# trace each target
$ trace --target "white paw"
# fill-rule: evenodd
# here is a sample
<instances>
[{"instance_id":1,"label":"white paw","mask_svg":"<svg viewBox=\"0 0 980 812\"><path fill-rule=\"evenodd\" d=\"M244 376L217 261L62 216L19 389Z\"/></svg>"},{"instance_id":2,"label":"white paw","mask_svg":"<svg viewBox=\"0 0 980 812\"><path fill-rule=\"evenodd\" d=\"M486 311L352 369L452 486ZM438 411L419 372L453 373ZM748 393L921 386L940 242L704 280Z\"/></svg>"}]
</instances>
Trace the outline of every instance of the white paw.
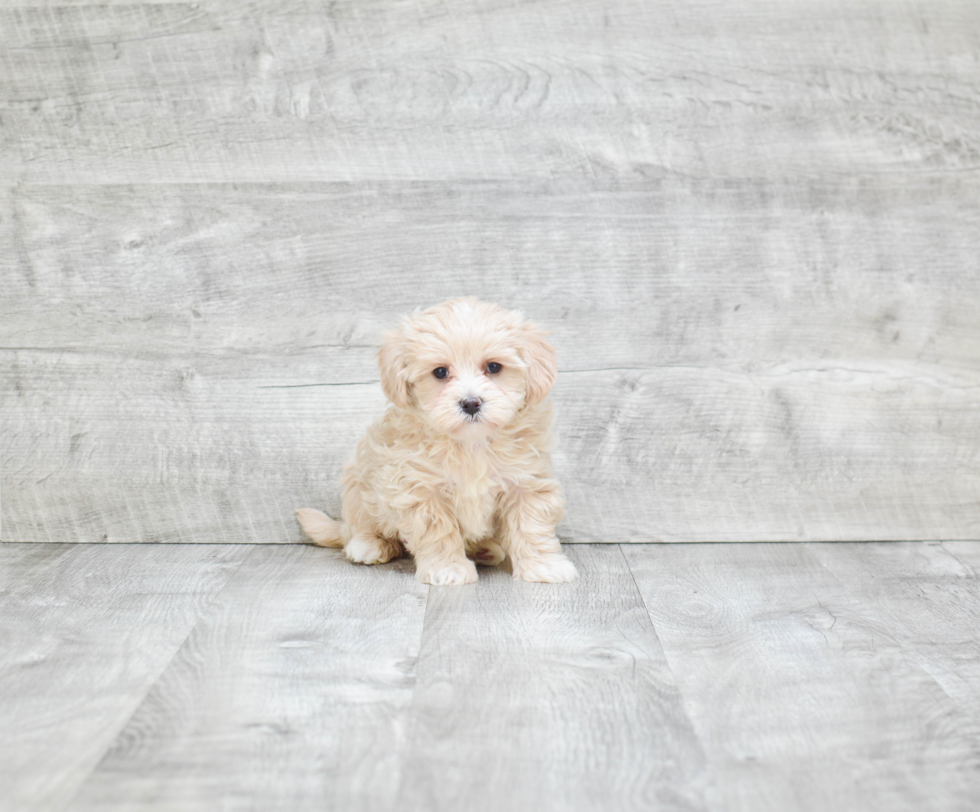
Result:
<instances>
[{"instance_id":1,"label":"white paw","mask_svg":"<svg viewBox=\"0 0 980 812\"><path fill-rule=\"evenodd\" d=\"M442 566L417 569L416 578L423 583L439 586L446 585L459 585L477 582L476 568L472 561L466 560L465 561Z\"/></svg>"},{"instance_id":2,"label":"white paw","mask_svg":"<svg viewBox=\"0 0 980 812\"><path fill-rule=\"evenodd\" d=\"M380 541L373 539L369 539L358 536L350 539L344 549L345 556L354 563L369 564L383 563L390 559L385 557L387 551Z\"/></svg>"},{"instance_id":3,"label":"white paw","mask_svg":"<svg viewBox=\"0 0 980 812\"><path fill-rule=\"evenodd\" d=\"M557 583L565 583L573 581L578 578L578 573L574 564L562 554L556 554L514 563L514 578L534 582Z\"/></svg>"}]
</instances>

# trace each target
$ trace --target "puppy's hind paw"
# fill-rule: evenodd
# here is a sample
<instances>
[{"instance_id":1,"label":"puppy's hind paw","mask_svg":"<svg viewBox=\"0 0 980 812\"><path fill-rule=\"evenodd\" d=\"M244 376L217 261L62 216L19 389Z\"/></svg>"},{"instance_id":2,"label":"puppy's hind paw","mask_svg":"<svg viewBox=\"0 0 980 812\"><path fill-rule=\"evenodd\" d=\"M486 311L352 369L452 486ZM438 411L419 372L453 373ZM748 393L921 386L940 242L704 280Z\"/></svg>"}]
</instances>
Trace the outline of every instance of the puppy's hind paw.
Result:
<instances>
[{"instance_id":1,"label":"puppy's hind paw","mask_svg":"<svg viewBox=\"0 0 980 812\"><path fill-rule=\"evenodd\" d=\"M399 544L380 538L368 538L361 536L355 536L349 540L344 549L345 555L351 562L369 565L385 563L401 555L401 548Z\"/></svg>"},{"instance_id":2,"label":"puppy's hind paw","mask_svg":"<svg viewBox=\"0 0 980 812\"><path fill-rule=\"evenodd\" d=\"M562 554L554 554L543 557L515 562L513 568L513 577L517 579L533 582L556 583L566 583L576 580L579 576L576 568L572 561L567 558Z\"/></svg>"},{"instance_id":3,"label":"puppy's hind paw","mask_svg":"<svg viewBox=\"0 0 980 812\"><path fill-rule=\"evenodd\" d=\"M426 567L418 565L416 577L420 582L437 586L450 585L459 585L474 583L478 580L476 569L472 561L467 559L462 562L456 562L446 565L438 565Z\"/></svg>"},{"instance_id":4,"label":"puppy's hind paw","mask_svg":"<svg viewBox=\"0 0 980 812\"><path fill-rule=\"evenodd\" d=\"M495 542L484 542L468 552L472 559L478 564L490 567L498 566L506 558L506 554L501 546Z\"/></svg>"}]
</instances>

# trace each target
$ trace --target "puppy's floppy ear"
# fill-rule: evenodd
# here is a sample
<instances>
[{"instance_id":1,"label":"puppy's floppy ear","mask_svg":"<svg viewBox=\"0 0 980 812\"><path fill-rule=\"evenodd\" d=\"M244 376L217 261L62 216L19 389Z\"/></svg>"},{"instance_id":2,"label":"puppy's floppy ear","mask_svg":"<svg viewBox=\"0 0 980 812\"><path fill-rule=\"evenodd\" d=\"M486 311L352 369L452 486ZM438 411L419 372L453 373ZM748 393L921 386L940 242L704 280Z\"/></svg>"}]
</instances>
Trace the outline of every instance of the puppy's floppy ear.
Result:
<instances>
[{"instance_id":1,"label":"puppy's floppy ear","mask_svg":"<svg viewBox=\"0 0 980 812\"><path fill-rule=\"evenodd\" d=\"M534 324L524 323L522 330L523 346L520 353L527 366L526 372L527 402L534 403L539 402L545 398L554 384L557 376L557 365L556 352L546 339L548 334Z\"/></svg>"},{"instance_id":2,"label":"puppy's floppy ear","mask_svg":"<svg viewBox=\"0 0 980 812\"><path fill-rule=\"evenodd\" d=\"M403 408L408 405L409 385L407 371L407 358L404 347L405 339L404 331L399 328L385 333L382 339L382 345L377 355L380 372L381 385L386 396L395 406Z\"/></svg>"}]
</instances>

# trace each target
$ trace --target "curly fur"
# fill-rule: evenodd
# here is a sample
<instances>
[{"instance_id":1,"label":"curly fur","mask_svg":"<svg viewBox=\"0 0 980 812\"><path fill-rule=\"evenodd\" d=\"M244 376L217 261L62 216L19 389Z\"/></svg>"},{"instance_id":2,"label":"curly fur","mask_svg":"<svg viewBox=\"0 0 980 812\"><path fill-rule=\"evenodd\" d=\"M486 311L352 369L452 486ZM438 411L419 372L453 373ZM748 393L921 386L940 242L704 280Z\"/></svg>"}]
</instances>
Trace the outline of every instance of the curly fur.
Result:
<instances>
[{"instance_id":1,"label":"curly fur","mask_svg":"<svg viewBox=\"0 0 980 812\"><path fill-rule=\"evenodd\" d=\"M349 560L366 564L383 563L406 552L414 555L418 580L435 585L472 583L478 579L474 561L493 566L510 557L514 577L530 581L567 582L578 576L574 566L561 552L554 528L564 509L561 488L551 476L552 411L546 398L557 375L555 352L543 331L516 313L470 298L453 300L405 318L398 328L386 334L378 356L382 387L391 404L360 442L342 480L344 520L340 523L309 507L296 512L307 537L321 546L343 547ZM467 398L480 400L479 411L471 415L462 407ZM442 380L433 373L440 367L447 371Z\"/></svg>"}]
</instances>

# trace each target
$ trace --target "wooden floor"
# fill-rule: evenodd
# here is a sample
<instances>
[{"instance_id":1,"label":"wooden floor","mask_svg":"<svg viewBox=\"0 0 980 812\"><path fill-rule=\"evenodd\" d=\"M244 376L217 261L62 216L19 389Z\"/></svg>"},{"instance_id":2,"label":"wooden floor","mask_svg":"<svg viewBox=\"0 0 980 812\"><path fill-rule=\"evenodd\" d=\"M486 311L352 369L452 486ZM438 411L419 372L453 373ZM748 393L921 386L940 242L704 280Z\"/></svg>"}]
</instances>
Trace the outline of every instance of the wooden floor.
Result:
<instances>
[{"instance_id":1,"label":"wooden floor","mask_svg":"<svg viewBox=\"0 0 980 812\"><path fill-rule=\"evenodd\" d=\"M570 586L528 585L488 569L471 588L430 588L416 583L407 560L372 569L346 563L336 552L300 545L0 545L0 686L0 810L532 810L663 809L791 812L795 810L975 810L980 793L980 542L951 543L583 545L569 547L583 578Z\"/></svg>"},{"instance_id":2,"label":"wooden floor","mask_svg":"<svg viewBox=\"0 0 980 812\"><path fill-rule=\"evenodd\" d=\"M729 812L980 810L980 542L914 539L980 539L980 2L976 0L657 0L199 0L0 0L0 779L0 812L47 810L341 810L715 810ZM484 572L478 585L456 589L419 586L407 561L369 569L300 543L292 510L306 504L337 513L342 462L385 406L374 359L378 337L404 312L468 293L524 312L548 328L559 353L555 471L569 503L561 534L584 577L563 587L513 583L504 572Z\"/></svg>"}]
</instances>

